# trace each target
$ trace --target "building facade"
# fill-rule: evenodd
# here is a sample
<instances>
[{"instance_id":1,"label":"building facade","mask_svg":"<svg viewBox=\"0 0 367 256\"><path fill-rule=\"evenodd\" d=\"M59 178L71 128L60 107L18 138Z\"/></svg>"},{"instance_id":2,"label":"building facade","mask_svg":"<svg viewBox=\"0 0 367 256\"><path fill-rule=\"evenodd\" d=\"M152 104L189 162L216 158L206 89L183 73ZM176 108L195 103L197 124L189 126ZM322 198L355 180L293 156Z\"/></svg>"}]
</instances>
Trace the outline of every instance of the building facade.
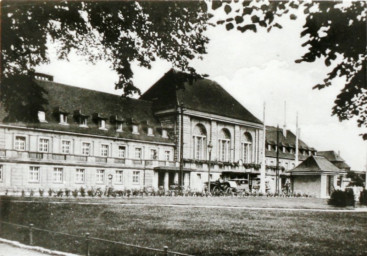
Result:
<instances>
[{"instance_id":1,"label":"building facade","mask_svg":"<svg viewBox=\"0 0 367 256\"><path fill-rule=\"evenodd\" d=\"M50 75L37 74L31 87L41 99L26 99L34 113L30 115L14 110L22 107L22 102L14 103L15 109L2 104L0 112L0 191L19 191L23 190L92 188L139 189L148 187L169 189L173 185L178 185L180 178L180 159L183 159L182 185L193 190L201 191L208 178L208 167L211 166L211 180L217 180L221 175L229 178L246 177L251 180L258 176L263 152L262 142L263 136L262 123L215 82L205 79L193 79L190 75L171 70L138 99L131 99L109 94L56 83Z\"/></svg>"}]
</instances>

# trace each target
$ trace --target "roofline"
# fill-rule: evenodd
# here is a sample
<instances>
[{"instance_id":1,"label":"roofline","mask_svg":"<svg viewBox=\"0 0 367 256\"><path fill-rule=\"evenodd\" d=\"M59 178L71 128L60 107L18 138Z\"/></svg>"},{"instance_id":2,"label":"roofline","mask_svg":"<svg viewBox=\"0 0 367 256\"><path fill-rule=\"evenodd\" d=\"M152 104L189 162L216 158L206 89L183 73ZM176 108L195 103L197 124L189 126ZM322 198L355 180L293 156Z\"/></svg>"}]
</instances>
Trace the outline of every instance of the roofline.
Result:
<instances>
[{"instance_id":1,"label":"roofline","mask_svg":"<svg viewBox=\"0 0 367 256\"><path fill-rule=\"evenodd\" d=\"M7 125L0 123L0 128L8 128L24 130L30 130L44 132L50 132L54 133L61 134L75 135L85 137L91 137L98 138L111 139L123 141L140 142L142 142L150 144L158 144L162 145L175 146L175 143L171 142L172 143L166 142L159 142L143 140L132 139L115 137L109 136L97 135L81 133L73 132L63 131L48 129L44 129L27 127L19 126Z\"/></svg>"}]
</instances>

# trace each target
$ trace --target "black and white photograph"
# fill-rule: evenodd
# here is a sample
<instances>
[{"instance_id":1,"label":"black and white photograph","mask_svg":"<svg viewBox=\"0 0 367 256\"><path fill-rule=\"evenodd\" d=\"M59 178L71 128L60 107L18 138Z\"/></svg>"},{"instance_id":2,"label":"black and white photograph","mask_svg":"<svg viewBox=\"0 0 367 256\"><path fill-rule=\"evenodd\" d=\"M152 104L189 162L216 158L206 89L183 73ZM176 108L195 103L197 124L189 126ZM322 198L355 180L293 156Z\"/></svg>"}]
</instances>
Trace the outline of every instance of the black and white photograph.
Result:
<instances>
[{"instance_id":1,"label":"black and white photograph","mask_svg":"<svg viewBox=\"0 0 367 256\"><path fill-rule=\"evenodd\" d=\"M0 256L118 256L149 255L161 256L312 255L367 255L367 1L191 0L0 0L0 71Z\"/></svg>"}]
</instances>

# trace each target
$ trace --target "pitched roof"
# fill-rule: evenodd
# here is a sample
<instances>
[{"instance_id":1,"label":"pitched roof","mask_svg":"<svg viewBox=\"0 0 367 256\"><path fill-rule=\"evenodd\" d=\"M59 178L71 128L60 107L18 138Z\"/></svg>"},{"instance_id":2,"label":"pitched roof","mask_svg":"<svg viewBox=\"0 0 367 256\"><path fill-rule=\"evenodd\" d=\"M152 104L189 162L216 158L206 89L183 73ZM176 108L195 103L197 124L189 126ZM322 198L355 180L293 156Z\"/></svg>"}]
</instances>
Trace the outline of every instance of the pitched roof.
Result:
<instances>
[{"instance_id":1,"label":"pitched roof","mask_svg":"<svg viewBox=\"0 0 367 256\"><path fill-rule=\"evenodd\" d=\"M280 127L278 131L279 138L279 142L281 145L290 147L295 148L296 140L296 136L292 131L288 130L287 131L286 138L283 134L283 131ZM276 145L277 139L277 127L271 126L266 126L266 141L267 143L272 145ZM305 149L315 151L317 151L313 148L308 146L305 142L300 139L299 140L299 149Z\"/></svg>"},{"instance_id":2,"label":"pitched roof","mask_svg":"<svg viewBox=\"0 0 367 256\"><path fill-rule=\"evenodd\" d=\"M327 159L340 169L343 169L350 170L350 167L341 156L334 151L330 150L331 151L321 151L317 152L317 155L325 157Z\"/></svg>"},{"instance_id":3,"label":"pitched roof","mask_svg":"<svg viewBox=\"0 0 367 256\"><path fill-rule=\"evenodd\" d=\"M198 111L242 120L255 123L262 124L262 122L251 113L217 83L208 79L200 78L194 78L189 74L176 71L171 69L158 81L142 95L140 99L154 101L154 106L156 110L175 108L182 103L185 108Z\"/></svg>"},{"instance_id":4,"label":"pitched roof","mask_svg":"<svg viewBox=\"0 0 367 256\"><path fill-rule=\"evenodd\" d=\"M42 95L46 103L42 107L45 112L47 123L24 123L15 121L8 123L18 125L63 131L77 132L89 134L109 136L132 139L161 142L172 142L172 140L161 136L158 131L161 127L160 123L154 116L152 109L152 102L137 99L125 98L117 95L86 89L43 80L35 80L36 84L43 89ZM132 134L129 126L125 123L123 128L124 132L117 132L113 124L108 130L102 130L98 129L98 124L94 118L99 116L109 119L120 120L134 120L145 123L148 122L152 127L156 129L155 136L149 136L141 130L140 134ZM88 123L88 128L81 128L75 119L77 112L81 112L85 116L89 116ZM69 113L68 118L69 125L60 125L57 113L61 108L64 113ZM6 113L3 107L0 113L0 122L4 122L9 113Z\"/></svg>"},{"instance_id":5,"label":"pitched roof","mask_svg":"<svg viewBox=\"0 0 367 256\"><path fill-rule=\"evenodd\" d=\"M342 171L325 158L321 156L310 156L304 161L296 167L288 172L289 172L293 175L307 175L307 174L311 175L326 173L341 173Z\"/></svg>"}]
</instances>

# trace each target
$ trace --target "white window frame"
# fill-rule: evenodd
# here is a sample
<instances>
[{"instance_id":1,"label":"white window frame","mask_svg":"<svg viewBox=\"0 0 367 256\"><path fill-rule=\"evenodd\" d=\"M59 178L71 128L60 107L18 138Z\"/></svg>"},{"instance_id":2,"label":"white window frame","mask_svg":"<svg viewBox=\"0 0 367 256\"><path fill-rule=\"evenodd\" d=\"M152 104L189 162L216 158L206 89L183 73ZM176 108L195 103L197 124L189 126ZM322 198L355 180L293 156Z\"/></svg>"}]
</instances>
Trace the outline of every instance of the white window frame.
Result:
<instances>
[{"instance_id":1,"label":"white window frame","mask_svg":"<svg viewBox=\"0 0 367 256\"><path fill-rule=\"evenodd\" d=\"M99 184L104 184L105 182L105 170L103 169L97 169L96 172L96 183Z\"/></svg>"},{"instance_id":2,"label":"white window frame","mask_svg":"<svg viewBox=\"0 0 367 256\"><path fill-rule=\"evenodd\" d=\"M229 162L230 160L230 156L231 152L230 147L231 140L229 139L219 139L219 157L220 161L225 162Z\"/></svg>"},{"instance_id":3,"label":"white window frame","mask_svg":"<svg viewBox=\"0 0 367 256\"><path fill-rule=\"evenodd\" d=\"M63 140L65 139L61 140L61 153L66 154L71 154L71 140ZM68 147L65 147L64 142L68 142L69 143ZM65 150L66 149L68 150Z\"/></svg>"},{"instance_id":4,"label":"white window frame","mask_svg":"<svg viewBox=\"0 0 367 256\"><path fill-rule=\"evenodd\" d=\"M139 132L138 125L132 125L132 133L135 134L139 134Z\"/></svg>"},{"instance_id":5,"label":"white window frame","mask_svg":"<svg viewBox=\"0 0 367 256\"><path fill-rule=\"evenodd\" d=\"M148 136L154 136L153 132L153 128L152 127L148 127Z\"/></svg>"},{"instance_id":6,"label":"white window frame","mask_svg":"<svg viewBox=\"0 0 367 256\"><path fill-rule=\"evenodd\" d=\"M243 142L242 145L242 159L243 163L250 163L252 162L252 158L253 152L252 153L253 148L252 147L252 143L250 142Z\"/></svg>"},{"instance_id":7,"label":"white window frame","mask_svg":"<svg viewBox=\"0 0 367 256\"><path fill-rule=\"evenodd\" d=\"M121 158L125 159L126 157L127 147L124 145L119 145L118 148L118 157Z\"/></svg>"},{"instance_id":8,"label":"white window frame","mask_svg":"<svg viewBox=\"0 0 367 256\"><path fill-rule=\"evenodd\" d=\"M272 146L270 144L266 145L268 146L268 151L272 151Z\"/></svg>"},{"instance_id":9,"label":"white window frame","mask_svg":"<svg viewBox=\"0 0 367 256\"><path fill-rule=\"evenodd\" d=\"M108 157L109 155L109 145L107 144L101 144L100 149L100 155L103 157Z\"/></svg>"},{"instance_id":10,"label":"white window frame","mask_svg":"<svg viewBox=\"0 0 367 256\"><path fill-rule=\"evenodd\" d=\"M46 116L46 115L45 111L38 111L38 118L39 122L47 123Z\"/></svg>"},{"instance_id":11,"label":"white window frame","mask_svg":"<svg viewBox=\"0 0 367 256\"><path fill-rule=\"evenodd\" d=\"M115 173L116 177L115 182L117 184L123 184L124 179L123 174L124 174L123 170L116 170Z\"/></svg>"},{"instance_id":12,"label":"white window frame","mask_svg":"<svg viewBox=\"0 0 367 256\"><path fill-rule=\"evenodd\" d=\"M60 113L59 117L60 121L59 124L62 125L68 125L68 122L67 115L63 113Z\"/></svg>"},{"instance_id":13,"label":"white window frame","mask_svg":"<svg viewBox=\"0 0 367 256\"><path fill-rule=\"evenodd\" d=\"M117 122L116 127L117 125L116 130L118 132L122 132L123 130L123 123L121 122Z\"/></svg>"},{"instance_id":14,"label":"white window frame","mask_svg":"<svg viewBox=\"0 0 367 256\"><path fill-rule=\"evenodd\" d=\"M38 151L41 152L46 153L50 152L50 139L48 138L39 138L38 143ZM41 139L43 141L47 141L47 144L44 144L42 141L41 143ZM45 145L47 145L47 147L45 150Z\"/></svg>"},{"instance_id":15,"label":"white window frame","mask_svg":"<svg viewBox=\"0 0 367 256\"><path fill-rule=\"evenodd\" d=\"M53 174L53 183L63 183L63 174L64 176L63 168L59 167L54 167Z\"/></svg>"},{"instance_id":16,"label":"white window frame","mask_svg":"<svg viewBox=\"0 0 367 256\"><path fill-rule=\"evenodd\" d=\"M164 138L168 138L168 134L166 129L162 129L162 137Z\"/></svg>"},{"instance_id":17,"label":"white window frame","mask_svg":"<svg viewBox=\"0 0 367 256\"><path fill-rule=\"evenodd\" d=\"M142 154L142 150L143 151L141 147L136 147L135 150L134 154L134 158L138 160L141 160L143 156ZM137 157L137 153L139 152L140 153L140 157Z\"/></svg>"},{"instance_id":18,"label":"white window frame","mask_svg":"<svg viewBox=\"0 0 367 256\"><path fill-rule=\"evenodd\" d=\"M136 185L140 184L140 171L133 171L132 178L132 182L135 186Z\"/></svg>"},{"instance_id":19,"label":"white window frame","mask_svg":"<svg viewBox=\"0 0 367 256\"><path fill-rule=\"evenodd\" d=\"M89 156L91 152L91 143L89 142L82 142L82 144L81 151L82 155ZM83 147L88 144L89 145L88 147L88 151L86 154L84 150L87 148Z\"/></svg>"},{"instance_id":20,"label":"white window frame","mask_svg":"<svg viewBox=\"0 0 367 256\"><path fill-rule=\"evenodd\" d=\"M165 153L165 160L167 161L171 161L171 151L170 150L166 150Z\"/></svg>"},{"instance_id":21,"label":"white window frame","mask_svg":"<svg viewBox=\"0 0 367 256\"><path fill-rule=\"evenodd\" d=\"M14 142L14 148L15 150L24 151L26 150L26 140L27 140L26 136L19 135L15 135ZM24 142L23 140L24 143L19 143L17 140L17 138L24 138ZM23 144L23 148L19 147L19 146Z\"/></svg>"},{"instance_id":22,"label":"white window frame","mask_svg":"<svg viewBox=\"0 0 367 256\"><path fill-rule=\"evenodd\" d=\"M194 159L202 160L206 160L206 140L206 136L202 135L194 135L193 138Z\"/></svg>"},{"instance_id":23,"label":"white window frame","mask_svg":"<svg viewBox=\"0 0 367 256\"><path fill-rule=\"evenodd\" d=\"M79 116L79 127L82 127L87 128L88 126L88 118L86 117L81 116L80 118Z\"/></svg>"},{"instance_id":24,"label":"white window frame","mask_svg":"<svg viewBox=\"0 0 367 256\"><path fill-rule=\"evenodd\" d=\"M29 182L36 183L38 183L40 180L40 167L38 166L29 166Z\"/></svg>"},{"instance_id":25,"label":"white window frame","mask_svg":"<svg viewBox=\"0 0 367 256\"><path fill-rule=\"evenodd\" d=\"M75 173L75 183L81 184L85 183L85 169L83 168L76 168Z\"/></svg>"},{"instance_id":26,"label":"white window frame","mask_svg":"<svg viewBox=\"0 0 367 256\"><path fill-rule=\"evenodd\" d=\"M107 130L106 125L106 120L102 119L101 119L99 121L99 129L102 130Z\"/></svg>"}]
</instances>

